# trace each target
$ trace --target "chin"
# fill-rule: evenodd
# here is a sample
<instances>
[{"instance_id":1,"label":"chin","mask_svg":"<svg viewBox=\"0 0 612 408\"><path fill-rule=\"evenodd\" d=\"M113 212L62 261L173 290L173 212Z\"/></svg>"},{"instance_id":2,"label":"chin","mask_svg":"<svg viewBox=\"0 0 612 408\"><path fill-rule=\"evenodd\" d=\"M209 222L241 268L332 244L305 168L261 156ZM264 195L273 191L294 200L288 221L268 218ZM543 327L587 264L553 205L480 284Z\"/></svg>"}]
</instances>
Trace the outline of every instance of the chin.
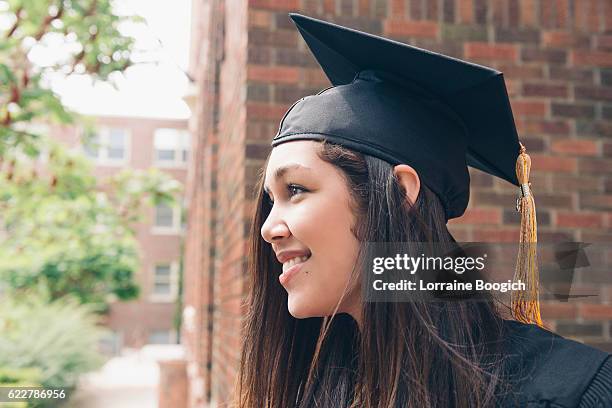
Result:
<instances>
[{"instance_id":1,"label":"chin","mask_svg":"<svg viewBox=\"0 0 612 408\"><path fill-rule=\"evenodd\" d=\"M290 315L297 319L302 319L310 317L314 317L312 315L308 313L306 309L300 305L296 305L292 302L288 302L288 311Z\"/></svg>"},{"instance_id":2,"label":"chin","mask_svg":"<svg viewBox=\"0 0 612 408\"><path fill-rule=\"evenodd\" d=\"M303 319L313 317L318 317L323 316L319 313L316 313L316 310L313 310L313 299L300 299L299 296L289 294L288 299L288 311L294 318L299 319Z\"/></svg>"}]
</instances>

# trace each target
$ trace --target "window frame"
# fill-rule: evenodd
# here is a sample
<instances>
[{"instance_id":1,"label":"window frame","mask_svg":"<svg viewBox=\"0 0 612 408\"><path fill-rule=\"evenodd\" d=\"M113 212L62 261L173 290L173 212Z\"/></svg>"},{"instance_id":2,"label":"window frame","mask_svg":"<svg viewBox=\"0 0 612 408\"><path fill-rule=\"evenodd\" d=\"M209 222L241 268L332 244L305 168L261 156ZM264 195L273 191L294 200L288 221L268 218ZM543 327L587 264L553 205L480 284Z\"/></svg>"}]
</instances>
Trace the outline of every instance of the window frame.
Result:
<instances>
[{"instance_id":1,"label":"window frame","mask_svg":"<svg viewBox=\"0 0 612 408\"><path fill-rule=\"evenodd\" d=\"M175 128L169 127L160 127L155 129L153 133L152 154L152 162L155 167L166 168L187 168L191 154L191 134L188 129ZM158 150L155 141L156 133L161 130L162 131L170 130L178 132L186 135L186 149L181 148L181 144L177 143L172 151L174 152L174 160L159 160L157 154ZM182 158L184 149L187 153L187 160L183 162Z\"/></svg>"},{"instance_id":2,"label":"window frame","mask_svg":"<svg viewBox=\"0 0 612 408\"><path fill-rule=\"evenodd\" d=\"M168 329L149 329L147 335L147 344L152 345L156 345L177 344L177 340L178 340L176 331L172 328ZM168 343L151 343L150 340L154 332L168 332L169 334Z\"/></svg>"},{"instance_id":3,"label":"window frame","mask_svg":"<svg viewBox=\"0 0 612 408\"><path fill-rule=\"evenodd\" d=\"M178 271L179 265L177 261L160 261L154 263L152 267L151 280L149 298L151 302L166 303L173 302L177 299L178 293ZM165 294L155 293L155 284L157 283L156 276L156 271L158 266L169 266L169 278L170 294Z\"/></svg>"},{"instance_id":4,"label":"window frame","mask_svg":"<svg viewBox=\"0 0 612 408\"><path fill-rule=\"evenodd\" d=\"M169 207L172 209L172 226L159 226L156 224L157 218L157 210L158 206L153 207L153 216L151 233L154 235L179 235L183 232L182 221L181 223L182 215L182 210L180 205L176 204Z\"/></svg>"},{"instance_id":5,"label":"window frame","mask_svg":"<svg viewBox=\"0 0 612 408\"><path fill-rule=\"evenodd\" d=\"M123 166L131 162L132 133L130 129L125 127L103 125L95 128L95 133L100 138L97 156L94 157L88 154L85 143L81 142L81 149L85 157L93 161L98 165L113 166ZM110 135L112 130L119 130L123 131L124 137L124 154L122 159L109 158L108 153L110 146ZM85 133L85 129L82 129L81 136L83 137ZM103 151L103 155L99 154Z\"/></svg>"}]
</instances>

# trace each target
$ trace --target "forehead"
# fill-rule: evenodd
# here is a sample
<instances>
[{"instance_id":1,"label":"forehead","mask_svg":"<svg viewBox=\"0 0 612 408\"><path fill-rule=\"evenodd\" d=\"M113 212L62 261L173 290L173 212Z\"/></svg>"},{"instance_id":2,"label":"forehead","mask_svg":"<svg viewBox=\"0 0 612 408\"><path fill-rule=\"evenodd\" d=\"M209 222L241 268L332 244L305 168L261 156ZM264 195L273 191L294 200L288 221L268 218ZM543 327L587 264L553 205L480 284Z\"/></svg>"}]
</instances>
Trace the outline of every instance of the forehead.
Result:
<instances>
[{"instance_id":1,"label":"forehead","mask_svg":"<svg viewBox=\"0 0 612 408\"><path fill-rule=\"evenodd\" d=\"M284 173L296 170L316 170L328 163L320 159L317 154L320 144L319 142L303 140L305 141L295 141L283 143L273 148L268 161L265 173L265 179L266 183L271 182L276 177L281 177Z\"/></svg>"}]
</instances>

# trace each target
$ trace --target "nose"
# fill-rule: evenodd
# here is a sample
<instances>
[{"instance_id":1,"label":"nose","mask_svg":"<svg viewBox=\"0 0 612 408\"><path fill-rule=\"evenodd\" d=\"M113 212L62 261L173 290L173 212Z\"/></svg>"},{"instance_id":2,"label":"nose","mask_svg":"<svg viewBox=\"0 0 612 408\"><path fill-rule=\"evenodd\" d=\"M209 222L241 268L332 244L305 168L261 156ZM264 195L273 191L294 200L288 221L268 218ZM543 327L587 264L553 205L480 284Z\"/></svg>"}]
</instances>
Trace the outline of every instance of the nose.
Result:
<instances>
[{"instance_id":1,"label":"nose","mask_svg":"<svg viewBox=\"0 0 612 408\"><path fill-rule=\"evenodd\" d=\"M261 234L264 240L269 243L275 242L290 235L290 232L288 227L284 220L278 215L278 211L275 211L273 208L261 228Z\"/></svg>"}]
</instances>

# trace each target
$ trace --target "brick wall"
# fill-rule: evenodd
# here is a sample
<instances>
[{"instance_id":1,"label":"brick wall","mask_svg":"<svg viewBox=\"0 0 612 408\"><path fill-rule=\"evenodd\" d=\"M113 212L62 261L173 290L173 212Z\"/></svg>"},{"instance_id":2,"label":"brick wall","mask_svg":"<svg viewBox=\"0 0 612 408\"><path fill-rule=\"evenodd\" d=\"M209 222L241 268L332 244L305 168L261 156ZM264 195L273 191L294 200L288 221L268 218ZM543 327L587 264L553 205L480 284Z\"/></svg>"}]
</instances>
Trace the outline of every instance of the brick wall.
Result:
<instances>
[{"instance_id":1,"label":"brick wall","mask_svg":"<svg viewBox=\"0 0 612 408\"><path fill-rule=\"evenodd\" d=\"M225 402L235 374L240 342L240 295L244 290L243 258L254 180L269 150L269 144L287 107L295 100L329 85L287 16L288 11L297 11L503 70L520 135L533 159L532 183L538 206L539 235L540 241L576 240L590 242L612 242L612 2L601 0L427 0L254 0L244 1L194 0L194 33L191 71L197 82L197 106L192 124L198 142L198 159L191 170L190 195L192 199L187 247L186 304L196 312L192 327L184 333L192 359L191 378L203 387L202 396L191 406L205 406L208 401L218 404ZM517 241L519 220L513 207L518 191L510 184L473 170L471 203L464 217L449 224L458 241ZM605 304L573 303L542 305L547 322L562 333L612 351L612 289L600 289Z\"/></svg>"}]
</instances>

